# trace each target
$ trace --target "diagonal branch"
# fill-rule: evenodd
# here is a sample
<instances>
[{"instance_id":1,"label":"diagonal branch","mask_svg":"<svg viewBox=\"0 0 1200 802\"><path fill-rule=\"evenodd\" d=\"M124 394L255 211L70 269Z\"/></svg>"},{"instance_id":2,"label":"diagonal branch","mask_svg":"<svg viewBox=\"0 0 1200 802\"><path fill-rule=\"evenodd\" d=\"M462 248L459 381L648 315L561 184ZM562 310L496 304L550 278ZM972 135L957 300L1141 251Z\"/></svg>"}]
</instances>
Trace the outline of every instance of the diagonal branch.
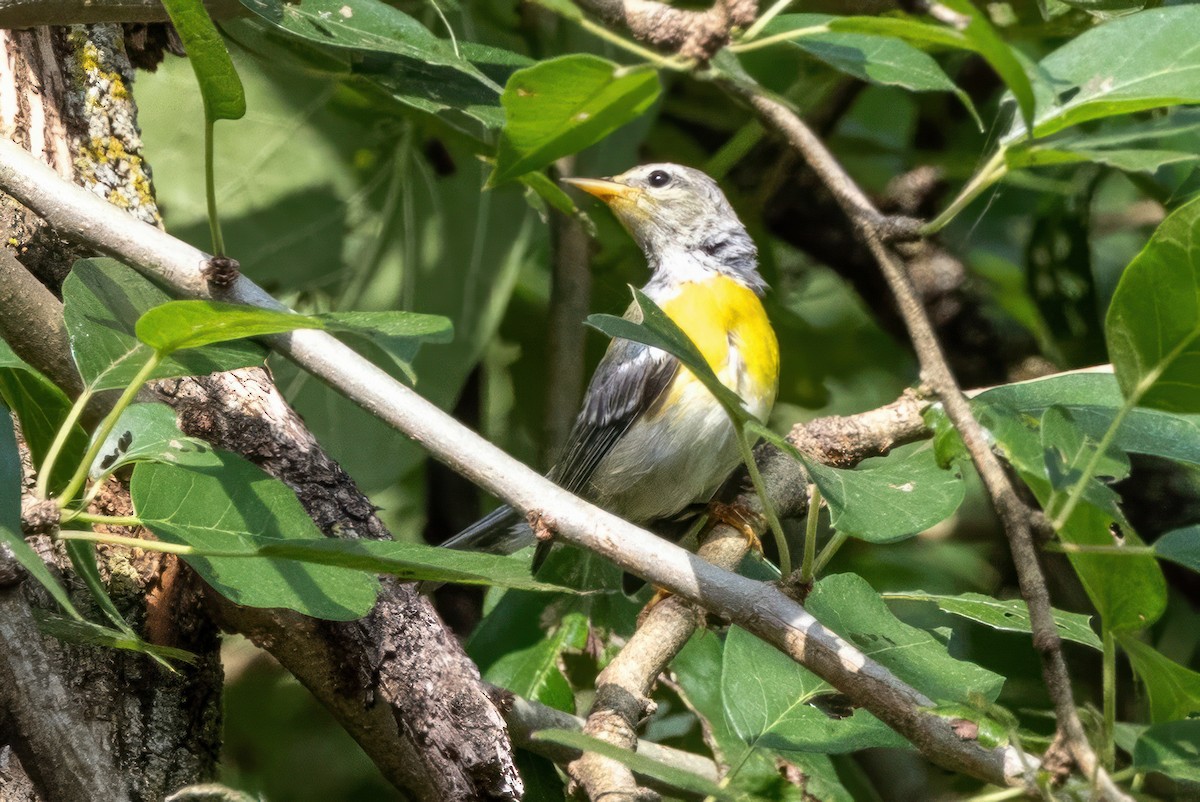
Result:
<instances>
[{"instance_id":1,"label":"diagonal branch","mask_svg":"<svg viewBox=\"0 0 1200 802\"><path fill-rule=\"evenodd\" d=\"M563 540L595 552L652 583L735 622L797 660L900 733L938 765L999 784L1029 784L1021 755L1012 747L988 748L959 738L946 720L928 711L931 701L822 625L801 606L773 586L733 574L577 498L496 448L324 331L301 331L269 339L273 347L384 421L409 435L449 466L518 509L540 516ZM55 228L121 260L187 297L214 297L201 274L209 256L159 230L134 220L95 196L67 183L11 142L0 142L0 187L45 218ZM277 310L284 307L245 277L239 277L222 298Z\"/></svg>"},{"instance_id":2,"label":"diagonal branch","mask_svg":"<svg viewBox=\"0 0 1200 802\"><path fill-rule=\"evenodd\" d=\"M1029 609L1034 645L1043 657L1043 675L1055 709L1058 724L1082 773L1093 780L1107 799L1127 799L1103 769L1085 734L1075 706L1071 681L1051 611L1051 602L1033 538L1028 507L1021 501L997 456L991 451L983 431L951 371L928 316L900 260L886 243L889 233L882 225L883 217L819 139L789 108L775 100L729 84L727 90L743 99L806 160L838 200L877 261L895 297L919 357L923 379L942 402L947 414L957 429L983 481L1008 538L1021 591Z\"/></svg>"}]
</instances>

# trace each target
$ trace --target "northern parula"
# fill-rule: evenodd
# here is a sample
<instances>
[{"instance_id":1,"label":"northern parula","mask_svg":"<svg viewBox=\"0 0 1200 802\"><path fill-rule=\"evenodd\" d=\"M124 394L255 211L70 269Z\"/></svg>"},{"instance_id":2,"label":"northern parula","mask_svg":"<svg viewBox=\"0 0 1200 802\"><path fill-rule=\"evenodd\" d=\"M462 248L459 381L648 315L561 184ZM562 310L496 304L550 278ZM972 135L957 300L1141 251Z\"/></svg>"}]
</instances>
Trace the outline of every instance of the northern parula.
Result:
<instances>
[{"instance_id":1,"label":"northern parula","mask_svg":"<svg viewBox=\"0 0 1200 802\"><path fill-rule=\"evenodd\" d=\"M767 287L757 270L757 248L715 181L698 170L673 164L649 164L606 179L564 178L565 182L603 200L643 250L653 275L642 290L689 336L722 382L740 396L749 412L765 422L776 397L779 367L778 342L760 299ZM548 476L560 486L633 523L644 524L674 517L693 504L708 502L741 461L735 432L725 412L707 389L675 357L658 349L623 339L613 339L591 379L580 412L559 459ZM510 553L534 542L531 530L518 512L504 505L446 542L446 547ZM624 313L627 319L641 319L636 303Z\"/></svg>"}]
</instances>

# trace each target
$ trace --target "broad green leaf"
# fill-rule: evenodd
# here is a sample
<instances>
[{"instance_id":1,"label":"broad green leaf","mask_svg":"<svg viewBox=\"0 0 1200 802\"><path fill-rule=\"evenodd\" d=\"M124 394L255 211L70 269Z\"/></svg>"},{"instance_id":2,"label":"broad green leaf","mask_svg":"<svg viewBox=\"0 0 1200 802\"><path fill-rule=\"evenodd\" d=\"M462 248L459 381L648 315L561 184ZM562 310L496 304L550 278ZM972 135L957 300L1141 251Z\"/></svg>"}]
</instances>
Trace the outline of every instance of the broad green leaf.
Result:
<instances>
[{"instance_id":1,"label":"broad green leaf","mask_svg":"<svg viewBox=\"0 0 1200 802\"><path fill-rule=\"evenodd\" d=\"M978 408L986 407L993 420L1002 415L1037 422L1049 407L1057 406L1069 413L1076 426L1093 441L1098 441L1109 427L1124 401L1115 377L1110 374L1080 374L1059 376L1033 381L1005 385L980 394L974 402ZM1112 444L1122 451L1163 457L1200 466L1200 419L1144 408L1135 408L1127 414Z\"/></svg>"},{"instance_id":2,"label":"broad green leaf","mask_svg":"<svg viewBox=\"0 0 1200 802\"><path fill-rule=\"evenodd\" d=\"M1082 478L1085 467L1097 456L1098 443L1091 439L1077 426L1071 413L1063 407L1055 406L1046 410L1041 419L1041 437L1045 474L1054 490L1061 493L1070 490ZM1115 516L1119 515L1119 496L1107 484L1128 477L1130 465L1127 455L1110 445L1106 452L1099 456L1094 475L1087 480L1083 497L1099 508L1109 510Z\"/></svg>"},{"instance_id":3,"label":"broad green leaf","mask_svg":"<svg viewBox=\"0 0 1200 802\"><path fill-rule=\"evenodd\" d=\"M284 333L304 328L324 328L320 320L312 316L242 305L200 300L169 301L147 311L138 319L135 331L139 340L162 354L240 339Z\"/></svg>"},{"instance_id":4,"label":"broad green leaf","mask_svg":"<svg viewBox=\"0 0 1200 802\"><path fill-rule=\"evenodd\" d=\"M1020 599L997 599L977 593L965 593L953 596L927 593L919 590L882 593L884 599L933 603L944 612L970 620L998 630L1027 633L1032 632L1027 605ZM1054 609L1053 614L1058 633L1063 639L1102 650L1102 642L1091 627L1091 616Z\"/></svg>"},{"instance_id":5,"label":"broad green leaf","mask_svg":"<svg viewBox=\"0 0 1200 802\"><path fill-rule=\"evenodd\" d=\"M135 403L124 410L106 439L88 473L94 481L124 465L142 461L156 461L174 464L199 466L221 464L211 446L202 440L185 435L178 427L174 410L162 403Z\"/></svg>"},{"instance_id":6,"label":"broad green leaf","mask_svg":"<svg viewBox=\"0 0 1200 802\"><path fill-rule=\"evenodd\" d=\"M210 122L221 119L237 120L246 113L246 103L242 84L221 37L201 0L164 0L163 4L179 36L197 77L204 106L206 120Z\"/></svg>"},{"instance_id":7,"label":"broad green leaf","mask_svg":"<svg viewBox=\"0 0 1200 802\"><path fill-rule=\"evenodd\" d=\"M507 83L502 98L506 118L497 154L496 170L488 183L493 186L546 166L557 158L577 152L598 142L642 114L655 102L661 91L657 74L651 69L623 67L593 55L575 54L552 59L514 73Z\"/></svg>"},{"instance_id":8,"label":"broad green leaf","mask_svg":"<svg viewBox=\"0 0 1200 802\"><path fill-rule=\"evenodd\" d=\"M188 467L149 462L139 464L134 470L131 493L137 516L163 541L212 552L235 551L256 548L248 537L282 538L299 544L324 539L289 488L238 456L218 451L219 465ZM184 555L183 559L208 583L235 603L256 607L284 607L322 619L351 620L361 617L373 606L379 582L374 578L346 568L304 564L290 560Z\"/></svg>"},{"instance_id":9,"label":"broad green leaf","mask_svg":"<svg viewBox=\"0 0 1200 802\"><path fill-rule=\"evenodd\" d=\"M1127 172L1154 172L1165 165L1200 160L1199 154L1179 151L1152 149L1096 149L1074 146L1062 142L1025 148L1015 147L1005 151L1005 162L1012 169L1085 163L1103 164Z\"/></svg>"},{"instance_id":10,"label":"broad green leaf","mask_svg":"<svg viewBox=\"0 0 1200 802\"><path fill-rule=\"evenodd\" d=\"M513 692L517 695L574 714L576 710L573 692L559 666L559 659L566 650L582 650L586 644L589 623L585 617L576 613L567 615L547 637L531 646L509 652L490 665L484 672L484 680Z\"/></svg>"},{"instance_id":11,"label":"broad green leaf","mask_svg":"<svg viewBox=\"0 0 1200 802\"><path fill-rule=\"evenodd\" d=\"M48 451L73 404L58 386L18 357L4 340L0 339L0 399L15 412L21 424L21 430L35 465L41 469ZM60 453L49 486L51 492L61 490L66 484L87 449L87 435L77 423L72 428Z\"/></svg>"},{"instance_id":12,"label":"broad green leaf","mask_svg":"<svg viewBox=\"0 0 1200 802\"><path fill-rule=\"evenodd\" d=\"M919 448L906 454L886 457L852 470L834 468L806 459L803 463L829 505L832 526L838 531L871 543L892 542L916 535L949 517L961 504L965 491L961 473L957 467L946 469L939 466L932 448Z\"/></svg>"},{"instance_id":13,"label":"broad green leaf","mask_svg":"<svg viewBox=\"0 0 1200 802\"><path fill-rule=\"evenodd\" d=\"M76 262L63 285L64 316L74 358L86 385L95 391L125 387L151 356L152 351L135 337L135 323L144 312L170 301L169 296L134 271L111 259L87 259ZM151 378L206 374L263 364L265 350L247 341L215 345L164 359Z\"/></svg>"},{"instance_id":14,"label":"broad green leaf","mask_svg":"<svg viewBox=\"0 0 1200 802\"><path fill-rule=\"evenodd\" d=\"M1035 97L1033 87L1021 61L1010 47L1003 41L987 19L969 0L951 0L945 4L962 16L965 22L961 30L927 23L905 17L835 17L828 23L831 30L895 37L916 43L970 50L977 53L988 63L1017 99L1018 107L1023 118L1027 120L1033 116Z\"/></svg>"},{"instance_id":15,"label":"broad green leaf","mask_svg":"<svg viewBox=\"0 0 1200 802\"><path fill-rule=\"evenodd\" d=\"M66 618L35 609L33 612L39 631L67 642L125 650L146 654L166 665L170 659L191 664L196 663L197 655L182 649L152 644L121 630L106 627L86 620Z\"/></svg>"},{"instance_id":16,"label":"broad green leaf","mask_svg":"<svg viewBox=\"0 0 1200 802\"><path fill-rule=\"evenodd\" d=\"M903 747L907 742L866 710L840 711L838 716L830 715L813 704L822 696L836 693L832 687L790 658L741 628L731 626L725 645L721 677L721 692L725 705L725 716L736 734L752 747L784 752L800 751L833 754L880 746Z\"/></svg>"},{"instance_id":17,"label":"broad green leaf","mask_svg":"<svg viewBox=\"0 0 1200 802\"><path fill-rule=\"evenodd\" d=\"M1193 719L1156 724L1147 729L1138 740L1133 752L1133 768L1139 773L1159 772L1174 779L1194 783L1200 783L1200 720Z\"/></svg>"},{"instance_id":18,"label":"broad green leaf","mask_svg":"<svg viewBox=\"0 0 1200 802\"><path fill-rule=\"evenodd\" d=\"M1177 412L1200 412L1200 198L1180 207L1161 224L1143 250L1125 270L1113 296L1106 319L1106 334L1110 357L1123 393L1134 404ZM1196 53L1200 53L1200 42L1195 42Z\"/></svg>"},{"instance_id":19,"label":"broad green leaf","mask_svg":"<svg viewBox=\"0 0 1200 802\"><path fill-rule=\"evenodd\" d=\"M792 30L809 31L790 40L791 44L831 67L861 80L880 85L898 86L913 91L946 91L955 93L974 116L975 110L970 98L955 85L930 55L899 38L847 32L836 32L832 24L840 18L822 14L785 14L775 18L761 33L765 36L777 35ZM834 29L826 32L819 28Z\"/></svg>"},{"instance_id":20,"label":"broad green leaf","mask_svg":"<svg viewBox=\"0 0 1200 802\"><path fill-rule=\"evenodd\" d=\"M534 739L595 753L619 762L638 774L693 795L733 801L739 799L737 795L705 778L668 764L659 762L635 752L622 749L604 741L570 730L541 730L534 733Z\"/></svg>"},{"instance_id":21,"label":"broad green leaf","mask_svg":"<svg viewBox=\"0 0 1200 802\"><path fill-rule=\"evenodd\" d=\"M1151 646L1131 636L1119 637L1119 643L1128 656L1135 672L1144 684L1149 698L1151 721L1156 724L1182 719L1200 712L1200 674L1185 667L1167 658Z\"/></svg>"},{"instance_id":22,"label":"broad green leaf","mask_svg":"<svg viewBox=\"0 0 1200 802\"><path fill-rule=\"evenodd\" d=\"M970 704L975 696L994 703L1002 687L1005 678L974 664L951 657L945 645L926 632L907 625L895 617L877 592L863 578L852 574L835 574L819 580L808 597L806 607L822 624L858 646L865 654L888 668L900 678L937 702L955 701Z\"/></svg>"},{"instance_id":23,"label":"broad green leaf","mask_svg":"<svg viewBox=\"0 0 1200 802\"><path fill-rule=\"evenodd\" d=\"M472 77L496 93L501 92L501 86L488 77L466 58L453 42L438 38L420 23L399 9L378 0L305 0L299 3L289 3L278 0L243 0L243 5L256 15L291 34L327 47L401 56L432 65L451 67Z\"/></svg>"},{"instance_id":24,"label":"broad green leaf","mask_svg":"<svg viewBox=\"0 0 1200 802\"><path fill-rule=\"evenodd\" d=\"M1200 572L1200 526L1190 526L1171 531L1163 535L1153 543L1153 548L1158 556L1184 566L1194 571Z\"/></svg>"},{"instance_id":25,"label":"broad green leaf","mask_svg":"<svg viewBox=\"0 0 1200 802\"><path fill-rule=\"evenodd\" d=\"M1036 109L1030 128L1017 120L1002 140L1003 145L1021 138L1029 128L1039 138L1088 120L1166 106L1200 102L1200 41L1193 35L1200 23L1200 5L1181 5L1143 11L1109 21L1077 36L1039 62L1038 71L1042 78L1035 83Z\"/></svg>"},{"instance_id":26,"label":"broad green leaf","mask_svg":"<svg viewBox=\"0 0 1200 802\"><path fill-rule=\"evenodd\" d=\"M828 755L809 752L788 752L785 757L764 749L753 749L734 732L725 714L725 700L722 687L724 641L711 631L701 631L694 636L672 662L671 669L686 705L702 720L709 744L719 765L729 768L726 778L729 788L753 799L786 800L790 802L805 802L814 798L829 802L852 802L853 798L843 785ZM780 759L798 768L806 779L803 789L791 785L779 774Z\"/></svg>"},{"instance_id":27,"label":"broad green leaf","mask_svg":"<svg viewBox=\"0 0 1200 802\"><path fill-rule=\"evenodd\" d=\"M351 68L352 74L365 80L387 93L404 105L436 116L469 136L480 138L478 127L466 124L472 119L489 132L500 129L506 122L505 109L500 105L501 94L491 87L457 69L429 64L422 60L401 57L383 58L376 56L355 61ZM511 52L473 43L460 43L460 51L477 69L498 83L505 83L511 75L533 63L525 57Z\"/></svg>"},{"instance_id":28,"label":"broad green leaf","mask_svg":"<svg viewBox=\"0 0 1200 802\"><path fill-rule=\"evenodd\" d=\"M73 620L82 621L83 617L72 603L64 587L23 537L21 527L21 503L22 471L12 419L8 409L0 402L0 543L7 548L26 571L44 587Z\"/></svg>"},{"instance_id":29,"label":"broad green leaf","mask_svg":"<svg viewBox=\"0 0 1200 802\"><path fill-rule=\"evenodd\" d=\"M1160 567L1154 557L1131 550L1130 554L1092 553L1069 553L1068 558L1106 626L1115 632L1142 629L1160 617L1166 605L1166 586ZM992 437L1002 455L1016 470L1045 508L1054 493L1046 472L1044 448L1042 442L1041 417L986 403L982 399L1013 398L1011 394L986 394L973 402L977 418ZM1087 546L1111 546L1115 544L1113 530L1125 536L1123 542L1135 548L1143 543L1116 509L1102 510L1084 498L1058 532L1064 542ZM1078 407L1071 406L1072 416L1078 418Z\"/></svg>"}]
</instances>

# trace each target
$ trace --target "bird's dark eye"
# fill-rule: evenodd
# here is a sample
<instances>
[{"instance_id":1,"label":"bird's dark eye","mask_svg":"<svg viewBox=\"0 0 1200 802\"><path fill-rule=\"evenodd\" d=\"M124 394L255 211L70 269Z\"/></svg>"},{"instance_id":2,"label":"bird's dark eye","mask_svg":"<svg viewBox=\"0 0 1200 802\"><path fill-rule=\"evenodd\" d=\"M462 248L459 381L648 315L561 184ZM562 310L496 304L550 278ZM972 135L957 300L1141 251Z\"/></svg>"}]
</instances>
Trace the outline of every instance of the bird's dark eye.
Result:
<instances>
[{"instance_id":1,"label":"bird's dark eye","mask_svg":"<svg viewBox=\"0 0 1200 802\"><path fill-rule=\"evenodd\" d=\"M655 170L649 174L647 181L651 187L660 188L664 187L670 183L671 177L668 173L662 170Z\"/></svg>"}]
</instances>

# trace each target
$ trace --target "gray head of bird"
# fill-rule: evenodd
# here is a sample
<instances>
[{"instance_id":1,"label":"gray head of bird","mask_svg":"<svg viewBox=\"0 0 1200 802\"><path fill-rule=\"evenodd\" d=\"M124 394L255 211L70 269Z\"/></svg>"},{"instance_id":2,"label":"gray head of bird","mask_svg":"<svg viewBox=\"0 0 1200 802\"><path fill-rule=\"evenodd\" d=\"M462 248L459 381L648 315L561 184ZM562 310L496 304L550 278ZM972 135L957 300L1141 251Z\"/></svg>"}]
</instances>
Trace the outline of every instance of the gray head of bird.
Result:
<instances>
[{"instance_id":1,"label":"gray head of bird","mask_svg":"<svg viewBox=\"0 0 1200 802\"><path fill-rule=\"evenodd\" d=\"M709 269L734 277L760 293L766 286L757 271L757 252L754 243L716 182L700 170L669 163L643 165L611 178L568 178L563 181L603 200L641 247L655 273L665 270Z\"/></svg>"}]
</instances>

